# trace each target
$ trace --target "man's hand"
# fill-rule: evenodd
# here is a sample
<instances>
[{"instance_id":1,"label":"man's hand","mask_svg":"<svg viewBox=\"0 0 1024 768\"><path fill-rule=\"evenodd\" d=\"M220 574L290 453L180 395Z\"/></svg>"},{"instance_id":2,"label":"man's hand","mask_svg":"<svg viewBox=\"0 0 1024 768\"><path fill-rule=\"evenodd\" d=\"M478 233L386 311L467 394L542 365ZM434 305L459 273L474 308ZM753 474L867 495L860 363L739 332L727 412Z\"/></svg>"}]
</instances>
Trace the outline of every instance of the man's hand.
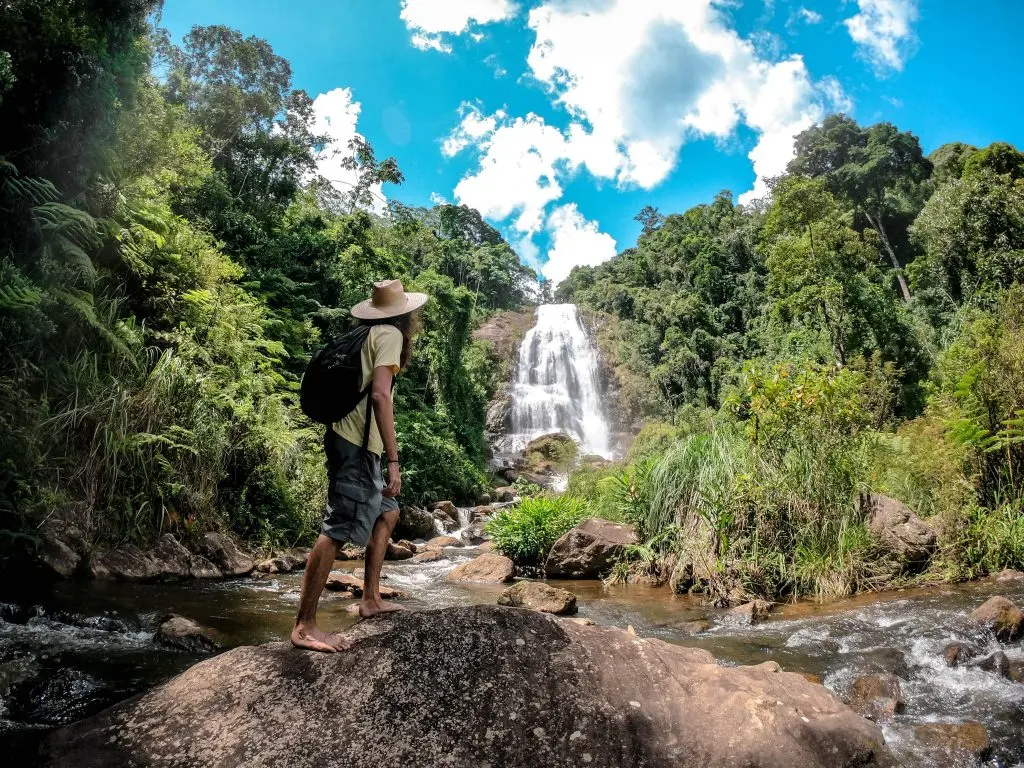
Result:
<instances>
[{"instance_id":1,"label":"man's hand","mask_svg":"<svg viewBox=\"0 0 1024 768\"><path fill-rule=\"evenodd\" d=\"M387 484L383 490L383 496L389 498L395 498L400 494L402 482L398 463L392 463L388 465L388 480Z\"/></svg>"}]
</instances>

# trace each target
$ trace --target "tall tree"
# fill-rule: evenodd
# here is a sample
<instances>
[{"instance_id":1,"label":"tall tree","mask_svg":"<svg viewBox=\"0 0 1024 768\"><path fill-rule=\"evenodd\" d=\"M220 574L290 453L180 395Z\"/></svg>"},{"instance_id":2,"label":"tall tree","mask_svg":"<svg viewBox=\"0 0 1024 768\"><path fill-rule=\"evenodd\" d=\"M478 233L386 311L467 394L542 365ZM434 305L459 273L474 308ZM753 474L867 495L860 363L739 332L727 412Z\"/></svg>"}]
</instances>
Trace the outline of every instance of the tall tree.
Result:
<instances>
[{"instance_id":1,"label":"tall tree","mask_svg":"<svg viewBox=\"0 0 1024 768\"><path fill-rule=\"evenodd\" d=\"M923 155L918 139L909 132L901 132L890 123L880 123L864 129L845 115L834 115L797 136L796 156L788 168L791 174L824 178L834 194L846 199L863 215L877 234L897 277L904 300L910 301L910 290L886 226L886 220L898 213L912 187L919 184L930 176L933 166Z\"/></svg>"}]
</instances>

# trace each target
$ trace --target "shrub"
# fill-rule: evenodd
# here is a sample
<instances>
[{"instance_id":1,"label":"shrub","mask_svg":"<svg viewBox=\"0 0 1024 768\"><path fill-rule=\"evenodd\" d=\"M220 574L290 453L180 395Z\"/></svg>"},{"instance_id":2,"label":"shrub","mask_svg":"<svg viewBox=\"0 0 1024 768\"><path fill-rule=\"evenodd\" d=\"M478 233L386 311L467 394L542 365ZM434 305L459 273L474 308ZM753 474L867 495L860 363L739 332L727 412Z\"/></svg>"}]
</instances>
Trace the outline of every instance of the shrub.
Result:
<instances>
[{"instance_id":1,"label":"shrub","mask_svg":"<svg viewBox=\"0 0 1024 768\"><path fill-rule=\"evenodd\" d=\"M487 533L492 536L497 550L521 564L540 565L557 539L589 516L586 503L581 499L564 495L557 497L524 498L517 506L502 510L486 527Z\"/></svg>"}]
</instances>

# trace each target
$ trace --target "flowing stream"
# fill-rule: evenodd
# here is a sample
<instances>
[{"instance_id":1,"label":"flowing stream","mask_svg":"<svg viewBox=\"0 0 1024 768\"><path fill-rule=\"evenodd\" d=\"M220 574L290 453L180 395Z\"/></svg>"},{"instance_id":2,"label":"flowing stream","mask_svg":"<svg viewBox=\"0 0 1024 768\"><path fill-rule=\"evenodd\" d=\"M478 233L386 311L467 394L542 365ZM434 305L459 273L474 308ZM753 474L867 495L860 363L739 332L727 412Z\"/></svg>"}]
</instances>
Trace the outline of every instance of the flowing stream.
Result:
<instances>
[{"instance_id":1,"label":"flowing stream","mask_svg":"<svg viewBox=\"0 0 1024 768\"><path fill-rule=\"evenodd\" d=\"M542 305L537 308L535 325L527 333L520 346L516 376L511 393L512 400L508 431L501 448L509 453L520 452L533 438L555 432L566 432L576 440L582 453L610 457L612 453L609 429L601 396L597 349L580 321L577 306L570 304Z\"/></svg>"},{"instance_id":2,"label":"flowing stream","mask_svg":"<svg viewBox=\"0 0 1024 768\"><path fill-rule=\"evenodd\" d=\"M1024 761L1024 685L975 668L947 668L940 655L948 642L971 642L995 651L993 638L963 618L991 594L1002 594L1024 605L1024 584L977 583L863 596L821 605L809 603L784 606L767 621L752 627L730 626L722 613L700 605L696 598L672 595L668 589L643 586L609 586L597 581L552 582L578 594L581 615L601 625L632 626L639 635L708 649L724 664L752 664L774 659L787 670L820 676L826 686L843 697L857 675L884 670L900 675L907 708L883 729L902 765L920 768L937 764L922 756L913 729L922 723L978 721L987 726L995 754L990 766L1009 766ZM46 729L85 717L164 680L200 660L198 656L157 646L151 636L161 616L172 611L201 622L224 647L280 640L288 636L297 601L301 574L219 581L136 584L68 581L39 587L29 595L24 584L0 586L0 645L0 739L24 761L11 764L32 765L30 755ZM449 584L446 572L477 552L469 548L447 550L450 559L424 564L386 562L386 583L409 593L408 608L417 609L495 602L503 586ZM321 608L322 623L331 628L350 626L354 620L346 608L353 604L336 593L326 593ZM1024 644L1003 645L1010 659L1024 659ZM692 621L710 620L708 630L692 635ZM361 562L338 562L337 569L361 571Z\"/></svg>"}]
</instances>

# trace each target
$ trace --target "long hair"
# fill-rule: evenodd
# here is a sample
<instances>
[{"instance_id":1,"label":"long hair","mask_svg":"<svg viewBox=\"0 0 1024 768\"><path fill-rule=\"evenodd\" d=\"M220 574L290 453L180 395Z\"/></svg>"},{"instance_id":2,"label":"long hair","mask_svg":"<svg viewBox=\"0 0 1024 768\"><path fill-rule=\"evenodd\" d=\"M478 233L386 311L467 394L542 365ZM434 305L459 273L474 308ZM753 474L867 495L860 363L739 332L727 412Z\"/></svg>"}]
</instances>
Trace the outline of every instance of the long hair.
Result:
<instances>
[{"instance_id":1,"label":"long hair","mask_svg":"<svg viewBox=\"0 0 1024 768\"><path fill-rule=\"evenodd\" d=\"M419 309L412 312L394 317L379 319L367 319L361 320L361 324L366 326L391 325L395 327L403 334L403 344L400 362L400 369L405 371L410 361L413 350L413 338L421 329L421 322L419 316Z\"/></svg>"}]
</instances>

